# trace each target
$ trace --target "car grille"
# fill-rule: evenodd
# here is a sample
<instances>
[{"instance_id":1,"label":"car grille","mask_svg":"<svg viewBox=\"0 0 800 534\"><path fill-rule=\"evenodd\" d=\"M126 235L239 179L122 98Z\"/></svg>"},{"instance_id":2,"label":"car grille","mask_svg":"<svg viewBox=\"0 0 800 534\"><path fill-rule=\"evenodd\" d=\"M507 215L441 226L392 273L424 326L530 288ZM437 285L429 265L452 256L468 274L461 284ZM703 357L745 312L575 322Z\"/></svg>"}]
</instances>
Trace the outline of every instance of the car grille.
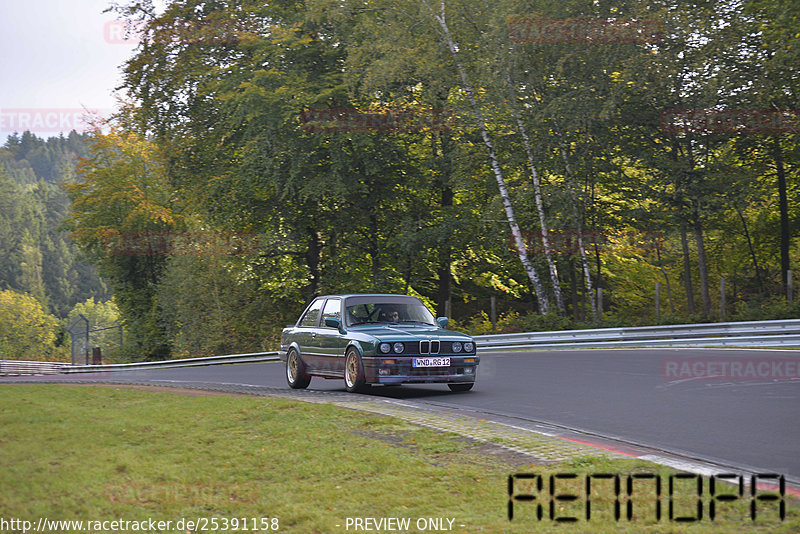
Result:
<instances>
[{"instance_id":1,"label":"car grille","mask_svg":"<svg viewBox=\"0 0 800 534\"><path fill-rule=\"evenodd\" d=\"M419 342L419 354L439 354L440 352L442 343L438 340L424 340Z\"/></svg>"},{"instance_id":2,"label":"car grille","mask_svg":"<svg viewBox=\"0 0 800 534\"><path fill-rule=\"evenodd\" d=\"M402 356L419 355L453 355L457 356L464 355L471 355L475 352L467 353L462 350L460 353L452 353L452 341L426 340L422 341L403 341L405 347ZM389 352L389 355L394 354Z\"/></svg>"}]
</instances>

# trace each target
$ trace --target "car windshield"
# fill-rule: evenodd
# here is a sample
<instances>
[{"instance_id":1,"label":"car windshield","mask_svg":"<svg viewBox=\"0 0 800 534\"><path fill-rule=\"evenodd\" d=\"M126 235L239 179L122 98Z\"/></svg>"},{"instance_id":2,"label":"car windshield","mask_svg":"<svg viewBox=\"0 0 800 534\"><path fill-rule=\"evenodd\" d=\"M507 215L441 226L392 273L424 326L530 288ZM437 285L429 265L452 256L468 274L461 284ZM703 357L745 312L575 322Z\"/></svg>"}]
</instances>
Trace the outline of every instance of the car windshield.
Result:
<instances>
[{"instance_id":1,"label":"car windshield","mask_svg":"<svg viewBox=\"0 0 800 534\"><path fill-rule=\"evenodd\" d=\"M381 323L398 324L414 324L435 325L434 317L428 309L418 299L411 297L395 297L391 296L385 297L376 296L371 298L360 297L348 299L346 307L347 326L355 326L365 324L377 324Z\"/></svg>"}]
</instances>

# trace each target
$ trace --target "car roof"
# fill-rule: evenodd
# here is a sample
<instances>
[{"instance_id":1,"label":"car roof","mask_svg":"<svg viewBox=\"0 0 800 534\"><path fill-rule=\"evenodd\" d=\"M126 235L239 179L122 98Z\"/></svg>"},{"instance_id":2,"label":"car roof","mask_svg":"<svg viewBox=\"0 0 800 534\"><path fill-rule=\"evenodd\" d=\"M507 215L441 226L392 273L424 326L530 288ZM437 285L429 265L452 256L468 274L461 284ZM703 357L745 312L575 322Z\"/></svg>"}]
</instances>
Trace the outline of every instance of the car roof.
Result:
<instances>
[{"instance_id":1,"label":"car roof","mask_svg":"<svg viewBox=\"0 0 800 534\"><path fill-rule=\"evenodd\" d=\"M419 298L414 296L410 295L394 293L357 293L353 294L340 294L322 295L315 297L315 299L326 298L338 298L361 297L384 297L389 296L396 297L400 297Z\"/></svg>"}]
</instances>

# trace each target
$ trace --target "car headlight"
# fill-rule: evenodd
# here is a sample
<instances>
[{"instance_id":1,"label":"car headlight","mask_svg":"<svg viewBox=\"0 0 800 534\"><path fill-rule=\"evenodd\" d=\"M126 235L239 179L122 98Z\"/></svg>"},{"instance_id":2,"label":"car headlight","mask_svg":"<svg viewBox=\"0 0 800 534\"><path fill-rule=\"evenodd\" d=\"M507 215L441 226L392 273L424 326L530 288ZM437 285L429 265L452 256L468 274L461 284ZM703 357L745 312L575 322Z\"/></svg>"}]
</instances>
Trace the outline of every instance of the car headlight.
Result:
<instances>
[{"instance_id":1,"label":"car headlight","mask_svg":"<svg viewBox=\"0 0 800 534\"><path fill-rule=\"evenodd\" d=\"M391 345L388 343L381 343L379 346L380 351L383 353L389 353L391 350Z\"/></svg>"},{"instance_id":2,"label":"car headlight","mask_svg":"<svg viewBox=\"0 0 800 534\"><path fill-rule=\"evenodd\" d=\"M394 343L393 348L395 353L401 353L404 351L404 347L403 343L396 342L398 343Z\"/></svg>"},{"instance_id":3,"label":"car headlight","mask_svg":"<svg viewBox=\"0 0 800 534\"><path fill-rule=\"evenodd\" d=\"M453 343L452 348L453 352L457 353L462 351L462 343L457 341Z\"/></svg>"},{"instance_id":4,"label":"car headlight","mask_svg":"<svg viewBox=\"0 0 800 534\"><path fill-rule=\"evenodd\" d=\"M474 344L471 342L467 342L463 345L465 352L472 352L474 349Z\"/></svg>"}]
</instances>

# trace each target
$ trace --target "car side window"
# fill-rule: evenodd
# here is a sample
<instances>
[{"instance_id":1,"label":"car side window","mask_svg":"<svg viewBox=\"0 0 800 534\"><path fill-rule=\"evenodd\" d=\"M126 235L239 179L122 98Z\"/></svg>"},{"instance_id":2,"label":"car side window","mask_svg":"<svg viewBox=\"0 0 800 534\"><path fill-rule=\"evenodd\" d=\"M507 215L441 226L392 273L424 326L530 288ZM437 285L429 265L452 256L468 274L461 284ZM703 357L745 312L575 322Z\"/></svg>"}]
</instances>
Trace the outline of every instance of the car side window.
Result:
<instances>
[{"instance_id":1,"label":"car side window","mask_svg":"<svg viewBox=\"0 0 800 534\"><path fill-rule=\"evenodd\" d=\"M313 327L317 327L320 313L324 300L325 299L321 299L314 302L309 308L301 319L300 322L300 326Z\"/></svg>"},{"instance_id":2,"label":"car side window","mask_svg":"<svg viewBox=\"0 0 800 534\"><path fill-rule=\"evenodd\" d=\"M335 318L341 320L341 303L340 299L328 299L325 304L323 312L322 322L322 326L325 326L325 319L329 317Z\"/></svg>"}]
</instances>

